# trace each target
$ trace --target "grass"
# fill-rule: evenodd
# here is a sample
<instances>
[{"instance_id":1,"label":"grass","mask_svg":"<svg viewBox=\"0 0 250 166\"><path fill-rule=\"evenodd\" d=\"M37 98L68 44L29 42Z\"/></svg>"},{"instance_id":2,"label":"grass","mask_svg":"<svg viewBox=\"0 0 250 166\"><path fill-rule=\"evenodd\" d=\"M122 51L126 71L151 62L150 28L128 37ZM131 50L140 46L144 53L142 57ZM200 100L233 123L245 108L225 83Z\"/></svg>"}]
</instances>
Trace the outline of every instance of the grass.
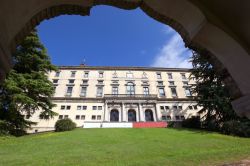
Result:
<instances>
[{"instance_id":1,"label":"grass","mask_svg":"<svg viewBox=\"0 0 250 166\"><path fill-rule=\"evenodd\" d=\"M98 166L117 166L134 165L138 166L179 165L183 166L188 165L216 165L245 159L250 157L250 139L227 136L219 134L188 130L180 130L159 128L161 129L78 129L69 132L55 133L48 133L26 136L17 138L13 137L0 137L0 165L8 166L9 165L33 165L37 166L42 165L63 165L67 166L71 165Z\"/></svg>"}]
</instances>

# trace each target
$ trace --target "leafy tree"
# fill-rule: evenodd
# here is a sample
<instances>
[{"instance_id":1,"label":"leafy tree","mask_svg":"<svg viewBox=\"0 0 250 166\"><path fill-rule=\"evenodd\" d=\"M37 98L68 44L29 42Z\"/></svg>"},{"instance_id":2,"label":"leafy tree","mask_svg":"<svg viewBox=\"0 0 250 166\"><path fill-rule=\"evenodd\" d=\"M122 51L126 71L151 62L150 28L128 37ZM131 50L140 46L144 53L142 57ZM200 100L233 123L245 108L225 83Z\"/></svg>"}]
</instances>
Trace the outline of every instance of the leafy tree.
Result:
<instances>
[{"instance_id":1,"label":"leafy tree","mask_svg":"<svg viewBox=\"0 0 250 166\"><path fill-rule=\"evenodd\" d=\"M16 131L24 132L30 125L35 123L25 119L23 115L32 116L38 109L42 110L40 114L41 118L48 119L52 117L57 114L51 110L55 105L51 102L51 98L54 92L53 84L48 80L47 73L52 70L57 70L55 66L51 64L49 57L46 52L45 48L40 42L36 30L33 30L24 40L17 48L15 53L13 56L13 68L8 74L0 89L0 119L5 121L11 124L13 131L9 131L13 134L18 135Z\"/></svg>"},{"instance_id":2,"label":"leafy tree","mask_svg":"<svg viewBox=\"0 0 250 166\"><path fill-rule=\"evenodd\" d=\"M196 98L198 102L198 105L202 107L200 111L201 114L204 115L203 120L203 127L213 130L219 130L220 126L226 121L235 120L239 119L232 107L231 104L232 99L231 98L229 92L227 88L222 81L224 76L216 72L215 68L213 66L209 61L209 55L201 55L194 51L191 61L193 66L192 75L197 80L196 84L192 88L193 93L197 94Z\"/></svg>"}]
</instances>

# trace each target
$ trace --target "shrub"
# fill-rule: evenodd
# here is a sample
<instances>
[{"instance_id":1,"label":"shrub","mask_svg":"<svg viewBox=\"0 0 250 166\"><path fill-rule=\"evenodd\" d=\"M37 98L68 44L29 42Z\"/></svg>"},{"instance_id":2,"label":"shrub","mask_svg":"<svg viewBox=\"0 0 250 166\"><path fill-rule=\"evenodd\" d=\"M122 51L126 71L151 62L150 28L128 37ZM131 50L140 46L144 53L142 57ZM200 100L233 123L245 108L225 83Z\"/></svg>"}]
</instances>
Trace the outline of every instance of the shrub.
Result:
<instances>
[{"instance_id":1,"label":"shrub","mask_svg":"<svg viewBox=\"0 0 250 166\"><path fill-rule=\"evenodd\" d=\"M169 121L167 127L172 128L181 128L182 126L182 122L178 121Z\"/></svg>"},{"instance_id":2,"label":"shrub","mask_svg":"<svg viewBox=\"0 0 250 166\"><path fill-rule=\"evenodd\" d=\"M71 119L67 118L66 119L62 119L57 121L55 125L55 130L56 132L65 131L69 131L74 129L75 127L76 129L76 125Z\"/></svg>"},{"instance_id":3,"label":"shrub","mask_svg":"<svg viewBox=\"0 0 250 166\"><path fill-rule=\"evenodd\" d=\"M182 121L182 127L191 128L200 129L201 127L200 117L193 117L186 119Z\"/></svg>"},{"instance_id":4,"label":"shrub","mask_svg":"<svg viewBox=\"0 0 250 166\"><path fill-rule=\"evenodd\" d=\"M0 135L8 135L11 127L10 128L10 124L8 122L1 120L0 120Z\"/></svg>"},{"instance_id":5,"label":"shrub","mask_svg":"<svg viewBox=\"0 0 250 166\"><path fill-rule=\"evenodd\" d=\"M232 121L228 121L224 122L221 128L221 133L229 135L231 135L243 137L250 137L250 122L248 121L243 122L235 120L230 120Z\"/></svg>"}]
</instances>

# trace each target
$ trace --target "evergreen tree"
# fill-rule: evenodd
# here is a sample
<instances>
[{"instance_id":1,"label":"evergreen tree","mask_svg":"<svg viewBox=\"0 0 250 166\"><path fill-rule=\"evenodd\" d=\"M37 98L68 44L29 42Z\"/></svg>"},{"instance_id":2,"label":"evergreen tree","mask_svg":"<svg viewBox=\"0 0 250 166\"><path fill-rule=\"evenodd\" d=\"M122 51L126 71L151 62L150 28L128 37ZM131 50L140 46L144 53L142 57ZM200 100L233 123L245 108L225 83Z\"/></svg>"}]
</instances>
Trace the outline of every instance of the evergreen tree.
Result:
<instances>
[{"instance_id":1,"label":"evergreen tree","mask_svg":"<svg viewBox=\"0 0 250 166\"><path fill-rule=\"evenodd\" d=\"M51 110L55 105L51 102L51 98L54 92L53 84L49 81L47 76L48 72L52 70L56 70L56 67L52 65L46 51L45 47L40 43L36 30L33 30L24 40L17 48L15 53L13 56L13 68L8 74L5 80L1 86L0 93L0 120L3 120L11 124L11 133L18 135L16 132L23 133L33 122L25 119L23 115L32 116L38 109L42 110L40 116L41 118L48 119L52 117L57 114Z\"/></svg>"},{"instance_id":2,"label":"evergreen tree","mask_svg":"<svg viewBox=\"0 0 250 166\"><path fill-rule=\"evenodd\" d=\"M229 92L227 88L223 82L223 75L217 73L215 69L209 61L209 55L201 55L196 52L193 52L193 56L191 61L193 66L192 74L195 78L197 82L192 88L193 93L197 94L196 98L198 102L198 105L202 107L200 111L201 114L204 115L203 120L203 127L213 130L219 130L220 126L223 125L223 122L232 120L236 120L239 118L236 114L231 105L232 100L230 96Z\"/></svg>"}]
</instances>

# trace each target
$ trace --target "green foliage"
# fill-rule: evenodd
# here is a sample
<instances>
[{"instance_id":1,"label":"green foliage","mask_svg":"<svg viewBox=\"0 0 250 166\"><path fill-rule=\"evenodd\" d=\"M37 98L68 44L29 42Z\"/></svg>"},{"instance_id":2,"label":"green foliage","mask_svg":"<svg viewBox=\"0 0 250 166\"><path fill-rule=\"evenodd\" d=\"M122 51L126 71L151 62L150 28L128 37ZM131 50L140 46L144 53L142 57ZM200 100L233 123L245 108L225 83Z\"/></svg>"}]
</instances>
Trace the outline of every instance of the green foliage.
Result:
<instances>
[{"instance_id":1,"label":"green foliage","mask_svg":"<svg viewBox=\"0 0 250 166\"><path fill-rule=\"evenodd\" d=\"M24 115L32 116L38 109L42 110L41 115L43 118L48 119L57 114L51 110L55 105L51 102L51 98L54 92L53 84L49 81L47 76L48 72L52 70L56 70L56 67L52 65L44 47L40 42L35 30L29 36L25 38L23 42L18 46L14 55L13 56L13 68L8 74L6 79L0 88L0 119L4 120L10 123L13 127L13 131L9 132L15 135L19 135L25 131L33 122L24 119Z\"/></svg>"},{"instance_id":2,"label":"green foliage","mask_svg":"<svg viewBox=\"0 0 250 166\"><path fill-rule=\"evenodd\" d=\"M1 120L0 121L0 135L8 135L10 130L11 126L8 122Z\"/></svg>"},{"instance_id":3,"label":"green foliage","mask_svg":"<svg viewBox=\"0 0 250 166\"><path fill-rule=\"evenodd\" d=\"M228 121L224 122L221 128L221 132L224 134L237 136L246 137L250 137L250 122L248 121L230 120L232 121Z\"/></svg>"},{"instance_id":4,"label":"green foliage","mask_svg":"<svg viewBox=\"0 0 250 166\"><path fill-rule=\"evenodd\" d=\"M193 117L186 119L182 121L182 127L189 128L200 129L201 127L200 117Z\"/></svg>"},{"instance_id":5,"label":"green foliage","mask_svg":"<svg viewBox=\"0 0 250 166\"><path fill-rule=\"evenodd\" d=\"M62 119L57 121L55 125L55 130L56 132L67 131L74 130L72 129L76 128L76 125L71 119L67 118L66 119Z\"/></svg>"}]
</instances>

